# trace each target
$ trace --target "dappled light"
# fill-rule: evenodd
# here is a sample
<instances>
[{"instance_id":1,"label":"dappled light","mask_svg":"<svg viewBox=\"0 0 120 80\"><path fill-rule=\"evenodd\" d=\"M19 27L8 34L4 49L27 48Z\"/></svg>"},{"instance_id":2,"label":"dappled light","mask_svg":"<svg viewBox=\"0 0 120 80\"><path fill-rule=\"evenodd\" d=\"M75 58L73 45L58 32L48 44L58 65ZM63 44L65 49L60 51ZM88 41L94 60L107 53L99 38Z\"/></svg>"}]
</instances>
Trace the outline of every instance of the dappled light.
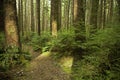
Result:
<instances>
[{"instance_id":1,"label":"dappled light","mask_svg":"<svg viewBox=\"0 0 120 80\"><path fill-rule=\"evenodd\" d=\"M70 74L72 71L71 72L73 63L73 57L71 56L67 56L69 57L62 57L59 62L60 67L61 66L64 71Z\"/></svg>"},{"instance_id":2,"label":"dappled light","mask_svg":"<svg viewBox=\"0 0 120 80\"><path fill-rule=\"evenodd\" d=\"M52 24L53 27L52 28L53 32L52 30L52 35L55 36L57 36L57 21L53 21Z\"/></svg>"}]
</instances>

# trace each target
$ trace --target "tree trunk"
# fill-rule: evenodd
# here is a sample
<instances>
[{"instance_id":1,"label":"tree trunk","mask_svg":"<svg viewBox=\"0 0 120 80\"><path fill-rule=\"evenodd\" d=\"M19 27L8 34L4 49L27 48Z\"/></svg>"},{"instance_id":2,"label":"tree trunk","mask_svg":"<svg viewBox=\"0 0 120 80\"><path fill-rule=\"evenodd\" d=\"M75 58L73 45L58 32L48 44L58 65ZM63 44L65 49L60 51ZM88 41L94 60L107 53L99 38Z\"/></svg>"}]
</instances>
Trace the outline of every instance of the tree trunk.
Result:
<instances>
[{"instance_id":1,"label":"tree trunk","mask_svg":"<svg viewBox=\"0 0 120 80\"><path fill-rule=\"evenodd\" d=\"M76 36L76 40L82 40L83 42L84 38L82 34L83 31L85 31L85 15L84 4L84 0L74 0L74 10L73 8L74 12L74 23L72 24L74 24Z\"/></svg>"},{"instance_id":2,"label":"tree trunk","mask_svg":"<svg viewBox=\"0 0 120 80\"><path fill-rule=\"evenodd\" d=\"M47 0L46 1L45 8L46 6L45 13L45 30L48 31L49 31L49 1Z\"/></svg>"},{"instance_id":3,"label":"tree trunk","mask_svg":"<svg viewBox=\"0 0 120 80\"><path fill-rule=\"evenodd\" d=\"M0 32L4 32L4 19L3 21L4 17L4 15L3 11L4 13L3 8L3 1L5 0L1 0L0 3Z\"/></svg>"},{"instance_id":4,"label":"tree trunk","mask_svg":"<svg viewBox=\"0 0 120 80\"><path fill-rule=\"evenodd\" d=\"M103 29L105 27L106 23L106 9L105 11L106 7L106 0L99 0L98 15L97 21L97 25L98 29Z\"/></svg>"},{"instance_id":5,"label":"tree trunk","mask_svg":"<svg viewBox=\"0 0 120 80\"><path fill-rule=\"evenodd\" d=\"M70 6L71 0L68 0L67 11L67 27L66 25L67 29L70 27L70 22L69 24L70 20Z\"/></svg>"},{"instance_id":6,"label":"tree trunk","mask_svg":"<svg viewBox=\"0 0 120 80\"><path fill-rule=\"evenodd\" d=\"M113 21L113 0L110 0L109 3L109 7L108 16L108 20L110 20L109 23L112 23ZM120 6L120 5L119 4L119 6ZM120 10L120 7L119 8ZM120 1L120 0L119 0L119 1Z\"/></svg>"},{"instance_id":7,"label":"tree trunk","mask_svg":"<svg viewBox=\"0 0 120 80\"><path fill-rule=\"evenodd\" d=\"M23 0L18 0L18 4L17 2L18 8L18 23L20 31L20 35L21 33L23 37L24 34L23 29Z\"/></svg>"},{"instance_id":8,"label":"tree trunk","mask_svg":"<svg viewBox=\"0 0 120 80\"><path fill-rule=\"evenodd\" d=\"M85 2L84 1L86 0L74 0L74 7L73 5L74 14L73 18L74 20L73 25L75 28L75 41L79 43L80 42L85 42L85 36L82 34L85 34L85 13L84 6ZM72 75L74 75L76 73L75 70L76 67L74 66L77 62L78 64L78 60L79 62L82 57L83 53L83 51L81 47L76 47L75 50L74 49L72 56L73 54L73 60L72 71ZM73 77L72 77L72 80L76 79Z\"/></svg>"},{"instance_id":9,"label":"tree trunk","mask_svg":"<svg viewBox=\"0 0 120 80\"><path fill-rule=\"evenodd\" d=\"M42 15L42 31L46 30L45 29L45 13L46 15L45 11L46 7L45 9L45 0L43 0L43 4Z\"/></svg>"},{"instance_id":10,"label":"tree trunk","mask_svg":"<svg viewBox=\"0 0 120 80\"><path fill-rule=\"evenodd\" d=\"M119 18L118 19L120 23L120 0L117 0L118 6L118 16Z\"/></svg>"},{"instance_id":11,"label":"tree trunk","mask_svg":"<svg viewBox=\"0 0 120 80\"><path fill-rule=\"evenodd\" d=\"M93 27L95 30L97 27L97 14L98 10L99 0L92 0L92 7L91 14L90 23Z\"/></svg>"},{"instance_id":12,"label":"tree trunk","mask_svg":"<svg viewBox=\"0 0 120 80\"><path fill-rule=\"evenodd\" d=\"M11 46L12 47L16 46L14 47L20 47L19 37L18 32L18 26L17 17L16 4L16 0L11 0L13 1L10 0L8 0L4 2L4 6L5 16L5 28L6 42L7 47Z\"/></svg>"},{"instance_id":13,"label":"tree trunk","mask_svg":"<svg viewBox=\"0 0 120 80\"><path fill-rule=\"evenodd\" d=\"M40 0L38 0L36 1L37 7L37 22L38 30L38 34L39 36L41 32L40 23Z\"/></svg>"},{"instance_id":14,"label":"tree trunk","mask_svg":"<svg viewBox=\"0 0 120 80\"><path fill-rule=\"evenodd\" d=\"M85 17L84 4L83 6L84 2L83 0L74 0L74 26L76 27L80 26L83 27L85 22Z\"/></svg>"},{"instance_id":15,"label":"tree trunk","mask_svg":"<svg viewBox=\"0 0 120 80\"><path fill-rule=\"evenodd\" d=\"M35 31L34 28L35 27L34 22L34 9L33 0L31 0L31 31L34 32Z\"/></svg>"},{"instance_id":16,"label":"tree trunk","mask_svg":"<svg viewBox=\"0 0 120 80\"><path fill-rule=\"evenodd\" d=\"M90 33L90 23L91 13L92 1L90 0L86 0L86 7L85 18L85 22L86 34L86 39L89 37Z\"/></svg>"},{"instance_id":17,"label":"tree trunk","mask_svg":"<svg viewBox=\"0 0 120 80\"><path fill-rule=\"evenodd\" d=\"M50 22L51 26L52 35L55 36L57 35L57 31L60 30L61 26L61 0L51 0L51 24Z\"/></svg>"},{"instance_id":18,"label":"tree trunk","mask_svg":"<svg viewBox=\"0 0 120 80\"><path fill-rule=\"evenodd\" d=\"M21 15L21 20L20 25L21 23L20 29L22 36L24 36L24 32L23 25L24 27L23 20L23 16L24 18L23 13L23 0L21 0L21 11L20 15L21 13L20 17Z\"/></svg>"}]
</instances>

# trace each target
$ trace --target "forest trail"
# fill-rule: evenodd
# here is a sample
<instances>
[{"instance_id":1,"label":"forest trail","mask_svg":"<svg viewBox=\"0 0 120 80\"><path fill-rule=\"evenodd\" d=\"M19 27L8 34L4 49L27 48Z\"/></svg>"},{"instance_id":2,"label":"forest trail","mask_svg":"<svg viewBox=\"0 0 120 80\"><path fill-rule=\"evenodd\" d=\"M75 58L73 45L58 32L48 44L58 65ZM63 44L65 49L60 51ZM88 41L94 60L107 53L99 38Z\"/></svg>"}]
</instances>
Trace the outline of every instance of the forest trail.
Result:
<instances>
[{"instance_id":1,"label":"forest trail","mask_svg":"<svg viewBox=\"0 0 120 80\"><path fill-rule=\"evenodd\" d=\"M61 67L57 66L55 61L50 58L52 57L49 57L49 52L45 52L47 53L44 53L37 57L33 60L32 61L30 64L30 68L28 69L27 76L27 80L69 80L69 76L64 73L60 68Z\"/></svg>"},{"instance_id":2,"label":"forest trail","mask_svg":"<svg viewBox=\"0 0 120 80\"><path fill-rule=\"evenodd\" d=\"M64 72L63 71L57 64L55 61L56 60L54 60L50 57L50 53L48 52L44 52L46 53L43 53L38 56L34 58L33 59L30 63L28 67L26 69L24 73L22 74L26 75L21 77L17 80L70 80L69 75L68 75ZM35 54L36 53L32 54L35 55Z\"/></svg>"}]
</instances>

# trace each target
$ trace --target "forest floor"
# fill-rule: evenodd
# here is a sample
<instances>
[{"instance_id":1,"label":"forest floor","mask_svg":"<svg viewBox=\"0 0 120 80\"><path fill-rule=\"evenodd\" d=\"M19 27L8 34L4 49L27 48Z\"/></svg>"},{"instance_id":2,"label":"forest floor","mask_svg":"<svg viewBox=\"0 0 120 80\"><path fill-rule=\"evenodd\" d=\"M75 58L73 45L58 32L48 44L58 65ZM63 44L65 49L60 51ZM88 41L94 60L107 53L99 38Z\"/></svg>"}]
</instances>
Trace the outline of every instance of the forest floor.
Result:
<instances>
[{"instance_id":1,"label":"forest floor","mask_svg":"<svg viewBox=\"0 0 120 80\"><path fill-rule=\"evenodd\" d=\"M31 51L29 51L33 53L32 56L34 56L34 57L30 63L27 67L28 68L22 69L24 70L19 70L17 73L17 79L14 80L70 80L70 79L69 75L64 72L61 68L62 67L58 66L56 61L51 58L49 54L50 54L50 52L46 52L38 55L39 54L35 52L34 53L32 49L30 49Z\"/></svg>"}]
</instances>

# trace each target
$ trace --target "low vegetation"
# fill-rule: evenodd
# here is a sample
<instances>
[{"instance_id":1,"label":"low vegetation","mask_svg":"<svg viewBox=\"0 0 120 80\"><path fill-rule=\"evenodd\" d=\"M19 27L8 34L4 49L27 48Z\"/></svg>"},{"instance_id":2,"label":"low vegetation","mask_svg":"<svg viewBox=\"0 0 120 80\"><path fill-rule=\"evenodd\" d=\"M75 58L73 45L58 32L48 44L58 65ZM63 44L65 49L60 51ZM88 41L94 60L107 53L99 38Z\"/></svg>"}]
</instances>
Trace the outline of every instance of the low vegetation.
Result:
<instances>
[{"instance_id":1,"label":"low vegetation","mask_svg":"<svg viewBox=\"0 0 120 80\"><path fill-rule=\"evenodd\" d=\"M119 58L120 58L119 51L120 46L118 45L120 42L119 38L120 38L119 33L120 35L119 31L120 29L118 25L113 25L114 27L111 26L111 27L101 30L97 31L93 34L91 34L89 38L83 43L77 42L75 40L75 36L74 29L64 30L66 31L60 31L57 36L58 37L54 37L50 36L50 33L45 33L41 35L43 36L39 36L35 34L33 35L34 37L30 40L28 44L32 46L34 46L33 47L35 51L39 49L40 50L43 52L47 52L48 51L52 53L51 56L55 59L59 61L64 57L71 56L74 58L72 59L76 58L73 54L81 55L81 53L83 54L82 57L77 58L77 60L73 61L71 68L68 67L67 67L68 69L63 65L65 64L60 64L66 72L68 72L71 74L73 74L72 77L75 80L96 80L100 80L98 79L105 80L119 80L120 69ZM77 49L81 49L82 51L80 52L74 51ZM68 66L70 65L69 63ZM70 70L71 69L72 69L72 71Z\"/></svg>"}]
</instances>

